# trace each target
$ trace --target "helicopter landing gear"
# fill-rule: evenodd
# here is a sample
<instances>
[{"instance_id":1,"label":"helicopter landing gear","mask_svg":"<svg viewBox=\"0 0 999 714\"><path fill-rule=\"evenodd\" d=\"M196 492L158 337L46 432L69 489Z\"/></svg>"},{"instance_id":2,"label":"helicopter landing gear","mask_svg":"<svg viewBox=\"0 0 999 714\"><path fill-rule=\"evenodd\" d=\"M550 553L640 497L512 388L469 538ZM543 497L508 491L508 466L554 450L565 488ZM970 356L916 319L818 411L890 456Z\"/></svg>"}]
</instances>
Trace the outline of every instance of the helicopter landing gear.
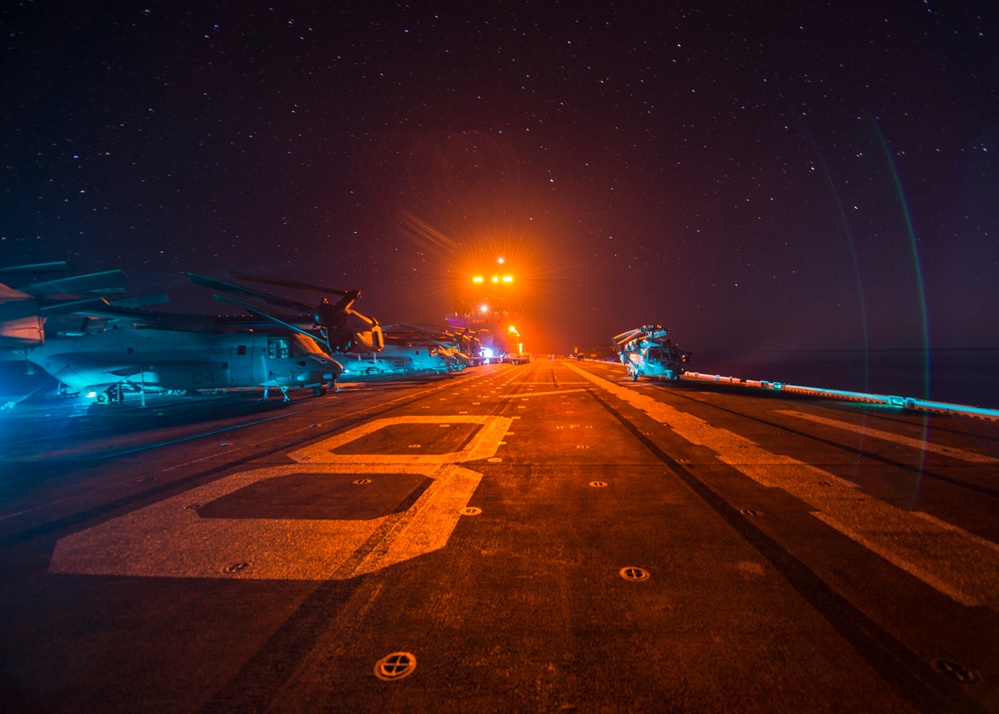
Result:
<instances>
[{"instance_id":1,"label":"helicopter landing gear","mask_svg":"<svg viewBox=\"0 0 999 714\"><path fill-rule=\"evenodd\" d=\"M291 401L290 397L288 395L288 387L286 386L282 386L280 387L283 397L283 402L287 402L286 403Z\"/></svg>"},{"instance_id":2,"label":"helicopter landing gear","mask_svg":"<svg viewBox=\"0 0 999 714\"><path fill-rule=\"evenodd\" d=\"M326 394L326 387L321 385L313 388L312 392L314 397L320 397Z\"/></svg>"}]
</instances>

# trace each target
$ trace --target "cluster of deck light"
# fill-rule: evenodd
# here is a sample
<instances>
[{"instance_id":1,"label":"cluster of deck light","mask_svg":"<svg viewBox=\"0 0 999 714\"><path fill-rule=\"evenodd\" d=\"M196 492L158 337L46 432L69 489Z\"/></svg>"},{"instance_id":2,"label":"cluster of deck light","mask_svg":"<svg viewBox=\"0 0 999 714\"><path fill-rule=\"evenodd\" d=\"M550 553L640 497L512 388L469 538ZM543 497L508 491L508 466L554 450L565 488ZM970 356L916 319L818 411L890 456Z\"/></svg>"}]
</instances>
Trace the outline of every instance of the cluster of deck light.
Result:
<instances>
[{"instance_id":1,"label":"cluster of deck light","mask_svg":"<svg viewBox=\"0 0 999 714\"><path fill-rule=\"evenodd\" d=\"M514 281L514 277L510 274L493 274L488 280L483 274L477 274L472 279L473 283L478 284L484 284L488 282L495 285L506 284L512 284ZM496 262L499 266L505 264L505 260L503 257L499 257Z\"/></svg>"},{"instance_id":2,"label":"cluster of deck light","mask_svg":"<svg viewBox=\"0 0 999 714\"><path fill-rule=\"evenodd\" d=\"M472 277L473 284L478 285L483 285L490 284L498 286L503 285L511 285L515 280L512 274L493 274L488 278L482 274L477 274ZM483 313L488 313L491 307L487 304L482 304L479 309ZM496 262L500 265L505 264L505 258L499 257Z\"/></svg>"}]
</instances>

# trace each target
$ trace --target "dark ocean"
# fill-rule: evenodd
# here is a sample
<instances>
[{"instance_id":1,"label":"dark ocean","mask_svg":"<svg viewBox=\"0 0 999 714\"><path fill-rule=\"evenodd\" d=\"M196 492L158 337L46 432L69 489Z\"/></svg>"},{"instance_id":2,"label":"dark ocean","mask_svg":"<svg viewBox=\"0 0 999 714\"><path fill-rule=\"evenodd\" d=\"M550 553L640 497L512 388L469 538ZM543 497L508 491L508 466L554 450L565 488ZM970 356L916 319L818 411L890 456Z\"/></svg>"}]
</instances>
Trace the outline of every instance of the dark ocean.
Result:
<instances>
[{"instance_id":1,"label":"dark ocean","mask_svg":"<svg viewBox=\"0 0 999 714\"><path fill-rule=\"evenodd\" d=\"M688 367L689 371L758 380L764 380L804 386L874 393L999 409L999 349L939 349L926 352L919 350L841 350L815 351L695 352Z\"/></svg>"}]
</instances>

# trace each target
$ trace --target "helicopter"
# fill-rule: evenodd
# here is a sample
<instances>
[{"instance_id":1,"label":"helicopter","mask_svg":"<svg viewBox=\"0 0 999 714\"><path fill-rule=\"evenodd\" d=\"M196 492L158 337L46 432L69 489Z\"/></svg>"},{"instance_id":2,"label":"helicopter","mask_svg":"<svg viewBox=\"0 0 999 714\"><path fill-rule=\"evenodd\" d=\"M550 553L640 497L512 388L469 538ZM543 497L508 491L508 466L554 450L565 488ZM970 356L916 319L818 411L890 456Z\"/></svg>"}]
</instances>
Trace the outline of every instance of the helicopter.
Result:
<instances>
[{"instance_id":1,"label":"helicopter","mask_svg":"<svg viewBox=\"0 0 999 714\"><path fill-rule=\"evenodd\" d=\"M441 339L449 341L450 345L461 357L468 366L477 366L482 364L482 346L477 332L465 327L454 329L449 327L437 329Z\"/></svg>"},{"instance_id":2,"label":"helicopter","mask_svg":"<svg viewBox=\"0 0 999 714\"><path fill-rule=\"evenodd\" d=\"M616 335L613 339L621 360L627 367L632 380L636 381L642 376L676 382L685 370L684 366L689 360L693 353L679 350L668 337L670 331L660 325L648 325Z\"/></svg>"},{"instance_id":3,"label":"helicopter","mask_svg":"<svg viewBox=\"0 0 999 714\"><path fill-rule=\"evenodd\" d=\"M317 341L331 353L368 352L380 352L385 345L382 329L377 320L363 315L352 309L352 304L362 296L358 290L345 291L289 280L232 272L233 276L239 280L258 282L275 286L322 293L339 296L339 300L332 304L325 295L315 307L304 303L279 297L260 291L189 272L188 277L196 284L216 290L215 300L239 305L252 315L272 322L288 330L300 333ZM300 314L293 316L272 314L267 306L296 310ZM257 301L249 302L227 296L232 295Z\"/></svg>"},{"instance_id":4,"label":"helicopter","mask_svg":"<svg viewBox=\"0 0 999 714\"><path fill-rule=\"evenodd\" d=\"M229 388L263 387L265 399L271 386L279 388L287 402L289 388L311 388L314 396L325 394L327 385L331 386L344 370L340 364L321 351L313 341L299 334L272 334L248 331L229 333L158 329L135 324L120 325L116 320L96 330L89 328L93 320L87 319L83 331L50 334L43 344L25 350L25 359L44 370L72 392L94 392L100 402L122 401L125 391L180 391L191 394L201 391Z\"/></svg>"},{"instance_id":5,"label":"helicopter","mask_svg":"<svg viewBox=\"0 0 999 714\"><path fill-rule=\"evenodd\" d=\"M315 343L302 336L256 332L245 320L153 312L142 308L170 300L163 294L107 299L113 294L125 292L126 273L116 270L24 283L16 282L20 276L73 270L65 261L1 268L0 275L17 287L0 284L0 360L9 363L25 361L30 376L37 366L60 382L63 393L86 390L99 394L99 401L120 400L126 391L178 390L188 392L229 387L253 387L279 387L287 398L288 388L308 387L318 396L342 373L342 367L319 350ZM16 404L31 394L7 403Z\"/></svg>"},{"instance_id":6,"label":"helicopter","mask_svg":"<svg viewBox=\"0 0 999 714\"><path fill-rule=\"evenodd\" d=\"M334 353L334 357L343 364L345 376L395 376L407 374L443 374L462 370L471 363L471 358L454 345L454 336L450 333L401 323L383 326L385 345L380 353Z\"/></svg>"}]
</instances>

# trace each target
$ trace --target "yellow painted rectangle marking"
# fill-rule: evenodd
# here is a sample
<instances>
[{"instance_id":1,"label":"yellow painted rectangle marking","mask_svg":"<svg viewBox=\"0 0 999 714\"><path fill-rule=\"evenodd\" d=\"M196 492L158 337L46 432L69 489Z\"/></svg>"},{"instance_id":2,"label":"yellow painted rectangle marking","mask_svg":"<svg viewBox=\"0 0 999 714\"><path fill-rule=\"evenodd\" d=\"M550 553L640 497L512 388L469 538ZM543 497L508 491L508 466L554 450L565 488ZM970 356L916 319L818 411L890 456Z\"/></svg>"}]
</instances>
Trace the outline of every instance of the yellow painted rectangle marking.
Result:
<instances>
[{"instance_id":1,"label":"yellow painted rectangle marking","mask_svg":"<svg viewBox=\"0 0 999 714\"><path fill-rule=\"evenodd\" d=\"M492 458L512 421L502 416L411 416L374 420L288 454L296 463L237 472L70 535L57 541L50 563L49 572L106 575L247 579L311 580L344 579L371 572L444 547L481 478L480 473L458 465L462 462ZM254 487L266 492L269 479L314 479L318 490L364 473L385 480L404 473L404 485L413 483L416 474L432 481L407 510L365 520L301 517L301 508L284 508L289 517L279 517L280 503L263 517L249 507L241 518L221 506L241 492L252 500ZM439 428L442 421L452 425L447 431L459 432L458 424L476 429L455 451L436 454L336 454L336 448L360 441L380 430L423 425ZM202 517L200 507L215 503L215 517ZM239 564L232 572L226 567Z\"/></svg>"}]
</instances>

